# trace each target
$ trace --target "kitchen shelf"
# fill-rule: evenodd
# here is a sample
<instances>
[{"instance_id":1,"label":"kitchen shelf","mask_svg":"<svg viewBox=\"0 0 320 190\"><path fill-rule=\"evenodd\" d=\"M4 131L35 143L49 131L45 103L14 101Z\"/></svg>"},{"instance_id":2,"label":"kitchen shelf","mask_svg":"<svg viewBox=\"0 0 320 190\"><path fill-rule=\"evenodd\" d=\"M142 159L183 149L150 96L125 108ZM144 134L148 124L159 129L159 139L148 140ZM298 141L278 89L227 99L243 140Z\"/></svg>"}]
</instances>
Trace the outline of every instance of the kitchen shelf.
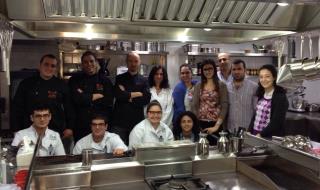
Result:
<instances>
[{"instance_id":1,"label":"kitchen shelf","mask_svg":"<svg viewBox=\"0 0 320 190\"><path fill-rule=\"evenodd\" d=\"M77 49L71 52L66 52L62 51L63 53L68 54L81 54L87 51L91 51L94 52L98 54L104 54L121 55L125 55L132 51L119 51L118 49L117 51L109 50L94 50L96 49L89 50ZM141 55L166 55L170 53L168 52L160 52L144 51L133 51Z\"/></svg>"},{"instance_id":2,"label":"kitchen shelf","mask_svg":"<svg viewBox=\"0 0 320 190\"><path fill-rule=\"evenodd\" d=\"M232 57L277 57L277 54L275 53L230 53L228 54ZM187 52L187 55L190 56L218 56L218 54L216 53L211 53L195 52Z\"/></svg>"}]
</instances>

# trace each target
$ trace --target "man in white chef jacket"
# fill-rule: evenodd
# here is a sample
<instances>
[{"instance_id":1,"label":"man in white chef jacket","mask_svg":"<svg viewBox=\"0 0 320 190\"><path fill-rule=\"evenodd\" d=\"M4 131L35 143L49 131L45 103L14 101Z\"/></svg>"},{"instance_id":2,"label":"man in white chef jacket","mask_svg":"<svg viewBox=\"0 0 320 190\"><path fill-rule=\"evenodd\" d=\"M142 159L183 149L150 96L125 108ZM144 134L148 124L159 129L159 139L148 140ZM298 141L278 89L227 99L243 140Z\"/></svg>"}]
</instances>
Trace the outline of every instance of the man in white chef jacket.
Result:
<instances>
[{"instance_id":1,"label":"man in white chef jacket","mask_svg":"<svg viewBox=\"0 0 320 190\"><path fill-rule=\"evenodd\" d=\"M91 123L91 129L92 133L84 137L77 142L73 150L73 154L78 155L76 154L81 154L83 149L92 149L92 150L94 154L105 153L112 153L117 156L122 155L123 155L123 153L129 149L127 147L121 139L120 136L114 133L107 132L108 124L106 117L102 115L97 115L92 116Z\"/></svg>"},{"instance_id":2,"label":"man in white chef jacket","mask_svg":"<svg viewBox=\"0 0 320 190\"><path fill-rule=\"evenodd\" d=\"M61 155L65 155L65 151L59 133L52 130L47 127L51 119L51 114L50 110L48 106L44 104L39 104L35 105L31 114L30 117L32 124L29 128L21 130L16 133L13 141L11 145L14 146L18 146L22 143L23 139L29 139L31 145L35 145L39 135L43 136L39 146L39 151L37 156L48 156Z\"/></svg>"}]
</instances>

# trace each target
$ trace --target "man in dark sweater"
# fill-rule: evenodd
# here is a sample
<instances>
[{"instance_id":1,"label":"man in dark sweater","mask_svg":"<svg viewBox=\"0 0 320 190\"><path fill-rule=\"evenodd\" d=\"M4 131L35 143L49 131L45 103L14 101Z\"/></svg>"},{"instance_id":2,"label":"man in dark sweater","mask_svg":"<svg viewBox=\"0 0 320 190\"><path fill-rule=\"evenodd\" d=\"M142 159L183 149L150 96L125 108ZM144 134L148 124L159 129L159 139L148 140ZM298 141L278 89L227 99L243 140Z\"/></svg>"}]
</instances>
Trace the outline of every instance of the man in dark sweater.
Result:
<instances>
[{"instance_id":1,"label":"man in dark sweater","mask_svg":"<svg viewBox=\"0 0 320 190\"><path fill-rule=\"evenodd\" d=\"M144 119L144 115L143 110L145 105L147 105L150 101L151 95L149 91L147 80L142 76L138 73L140 64L141 62L140 57L137 53L131 52L127 55L127 63L128 71L116 77L115 88L115 94L116 100L114 108L113 129L112 127L113 132L117 133L128 146L128 141L129 135L134 126L138 123Z\"/></svg>"},{"instance_id":2,"label":"man in dark sweater","mask_svg":"<svg viewBox=\"0 0 320 190\"><path fill-rule=\"evenodd\" d=\"M81 65L83 73L77 76L72 77L69 82L70 87L73 101L75 106L76 113L77 123L76 127L74 131L74 137L76 141L87 135L91 133L90 120L92 114L100 114L108 118L110 118L112 112L113 98L114 100L113 90L113 86L110 80L104 75L98 72L98 63L96 55L92 51L87 51L82 55L81 60L82 64Z\"/></svg>"},{"instance_id":3,"label":"man in dark sweater","mask_svg":"<svg viewBox=\"0 0 320 190\"><path fill-rule=\"evenodd\" d=\"M26 79L21 82L14 97L12 104L11 127L14 131L16 131L30 127L31 123L30 118L30 114L35 104L48 104L52 114L52 118L49 124L49 129L59 132L62 137L68 137L72 136L72 130L74 126L75 119L74 115L74 111L71 103L69 90L67 86L64 81L54 76L57 72L58 63L57 59L54 55L48 54L42 57L40 61L39 69L39 73L35 76Z\"/></svg>"}]
</instances>

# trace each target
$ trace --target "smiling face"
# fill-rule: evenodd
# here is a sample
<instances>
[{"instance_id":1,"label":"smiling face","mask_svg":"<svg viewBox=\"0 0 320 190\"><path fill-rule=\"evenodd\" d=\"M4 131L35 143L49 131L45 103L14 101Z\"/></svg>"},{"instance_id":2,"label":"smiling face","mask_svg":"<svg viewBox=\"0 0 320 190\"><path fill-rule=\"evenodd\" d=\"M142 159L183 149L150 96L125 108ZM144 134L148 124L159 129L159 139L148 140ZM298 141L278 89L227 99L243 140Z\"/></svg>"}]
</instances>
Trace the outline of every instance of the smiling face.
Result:
<instances>
[{"instance_id":1,"label":"smiling face","mask_svg":"<svg viewBox=\"0 0 320 190\"><path fill-rule=\"evenodd\" d=\"M186 66L185 66L181 68L180 73L180 79L185 83L190 83L192 79L192 74L190 68Z\"/></svg>"},{"instance_id":2,"label":"smiling face","mask_svg":"<svg viewBox=\"0 0 320 190\"><path fill-rule=\"evenodd\" d=\"M186 115L182 117L180 123L182 132L187 133L191 131L193 127L193 122L192 118L191 118L187 115Z\"/></svg>"},{"instance_id":3,"label":"smiling face","mask_svg":"<svg viewBox=\"0 0 320 190\"><path fill-rule=\"evenodd\" d=\"M88 75L93 75L97 73L97 63L95 57L92 55L86 55L88 56L84 56L82 60L82 70Z\"/></svg>"},{"instance_id":4,"label":"smiling face","mask_svg":"<svg viewBox=\"0 0 320 190\"><path fill-rule=\"evenodd\" d=\"M46 128L47 128L49 123L51 119L51 114L49 110L35 110L31 116L31 120L33 123L33 127L41 129Z\"/></svg>"},{"instance_id":5,"label":"smiling face","mask_svg":"<svg viewBox=\"0 0 320 190\"><path fill-rule=\"evenodd\" d=\"M50 79L56 74L57 70L57 60L53 58L48 57L44 57L42 61L39 66L39 70L40 74L41 77L46 80Z\"/></svg>"},{"instance_id":6,"label":"smiling face","mask_svg":"<svg viewBox=\"0 0 320 190\"><path fill-rule=\"evenodd\" d=\"M274 83L275 79L272 74L268 69L262 69L261 71L260 69L259 76L259 81L262 87L266 90L272 89L274 87Z\"/></svg>"},{"instance_id":7,"label":"smiling face","mask_svg":"<svg viewBox=\"0 0 320 190\"><path fill-rule=\"evenodd\" d=\"M162 112L161 107L158 106L158 105L155 105L151 106L147 112L147 117L152 125L158 125L160 122L162 116Z\"/></svg>"},{"instance_id":8,"label":"smiling face","mask_svg":"<svg viewBox=\"0 0 320 190\"><path fill-rule=\"evenodd\" d=\"M100 138L102 139L105 134L106 129L107 131L107 126L108 126L103 119L94 119L91 121L91 125L92 135L94 139L100 139Z\"/></svg>"},{"instance_id":9,"label":"smiling face","mask_svg":"<svg viewBox=\"0 0 320 190\"><path fill-rule=\"evenodd\" d=\"M212 79L215 73L215 71L213 65L209 64L207 64L203 66L202 71L206 79Z\"/></svg>"}]
</instances>

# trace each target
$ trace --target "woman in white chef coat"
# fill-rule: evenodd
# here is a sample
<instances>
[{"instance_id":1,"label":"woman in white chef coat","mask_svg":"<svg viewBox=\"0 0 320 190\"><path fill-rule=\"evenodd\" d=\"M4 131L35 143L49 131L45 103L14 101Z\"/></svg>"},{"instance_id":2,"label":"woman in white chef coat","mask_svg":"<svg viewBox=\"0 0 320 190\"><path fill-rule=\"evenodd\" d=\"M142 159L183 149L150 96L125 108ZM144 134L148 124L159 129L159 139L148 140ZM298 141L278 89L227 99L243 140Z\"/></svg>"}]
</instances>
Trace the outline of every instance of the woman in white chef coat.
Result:
<instances>
[{"instance_id":1,"label":"woman in white chef coat","mask_svg":"<svg viewBox=\"0 0 320 190\"><path fill-rule=\"evenodd\" d=\"M84 137L77 142L73 150L73 154L81 154L83 149L92 149L92 150L94 154L105 153L112 153L115 155L123 155L123 153L129 149L127 147L121 139L119 135L112 133L106 131L108 127L108 123L106 117L102 115L96 114L98 115L93 115L91 121L91 129L92 133Z\"/></svg>"},{"instance_id":2,"label":"woman in white chef coat","mask_svg":"<svg viewBox=\"0 0 320 190\"><path fill-rule=\"evenodd\" d=\"M172 91L169 86L168 75L166 70L163 66L159 65L153 67L149 75L148 80L150 88L151 97L151 101L153 100L157 100L160 104L162 108L162 116L161 121L167 125L167 126L171 127L172 123L173 113L173 102Z\"/></svg>"},{"instance_id":3,"label":"woman in white chef coat","mask_svg":"<svg viewBox=\"0 0 320 190\"><path fill-rule=\"evenodd\" d=\"M131 149L135 146L144 144L149 143L153 143L164 142L173 140L173 135L171 130L165 123L161 122L162 110L161 106L159 102L155 100L153 100L148 104L147 109L147 118L142 121L135 126L131 132L129 138L129 149Z\"/></svg>"}]
</instances>

